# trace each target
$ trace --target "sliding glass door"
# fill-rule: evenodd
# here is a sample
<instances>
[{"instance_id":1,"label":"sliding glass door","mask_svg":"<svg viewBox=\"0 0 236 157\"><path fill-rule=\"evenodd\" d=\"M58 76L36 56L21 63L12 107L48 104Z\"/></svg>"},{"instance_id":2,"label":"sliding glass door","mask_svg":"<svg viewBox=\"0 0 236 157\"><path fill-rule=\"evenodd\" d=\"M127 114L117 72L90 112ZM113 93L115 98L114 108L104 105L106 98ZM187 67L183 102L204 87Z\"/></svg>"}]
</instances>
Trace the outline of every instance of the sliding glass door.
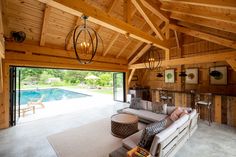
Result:
<instances>
[{"instance_id":1,"label":"sliding glass door","mask_svg":"<svg viewBox=\"0 0 236 157\"><path fill-rule=\"evenodd\" d=\"M125 102L125 73L113 73L113 97L115 101L120 101Z\"/></svg>"},{"instance_id":2,"label":"sliding glass door","mask_svg":"<svg viewBox=\"0 0 236 157\"><path fill-rule=\"evenodd\" d=\"M9 89L10 97L9 115L10 117L9 121L11 127L12 126L16 125L18 118L19 120L20 114L20 71L16 69L18 68L16 67L10 67L10 79L9 77L10 83L10 91Z\"/></svg>"}]
</instances>

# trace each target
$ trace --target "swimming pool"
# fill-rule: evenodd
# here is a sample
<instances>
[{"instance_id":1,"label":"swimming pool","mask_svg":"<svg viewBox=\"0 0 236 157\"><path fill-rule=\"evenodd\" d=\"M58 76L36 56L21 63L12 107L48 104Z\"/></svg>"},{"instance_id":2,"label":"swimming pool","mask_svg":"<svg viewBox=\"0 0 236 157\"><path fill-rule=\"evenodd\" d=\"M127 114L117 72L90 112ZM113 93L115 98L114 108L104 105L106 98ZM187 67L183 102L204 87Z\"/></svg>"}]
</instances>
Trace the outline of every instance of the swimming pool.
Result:
<instances>
[{"instance_id":1,"label":"swimming pool","mask_svg":"<svg viewBox=\"0 0 236 157\"><path fill-rule=\"evenodd\" d=\"M20 103L21 105L25 104L33 98L42 98L40 97L44 96L43 102L46 102L58 100L65 100L69 99L85 97L91 95L88 95L71 91L57 88L47 88L49 89L44 89L26 90L21 90L20 95Z\"/></svg>"}]
</instances>

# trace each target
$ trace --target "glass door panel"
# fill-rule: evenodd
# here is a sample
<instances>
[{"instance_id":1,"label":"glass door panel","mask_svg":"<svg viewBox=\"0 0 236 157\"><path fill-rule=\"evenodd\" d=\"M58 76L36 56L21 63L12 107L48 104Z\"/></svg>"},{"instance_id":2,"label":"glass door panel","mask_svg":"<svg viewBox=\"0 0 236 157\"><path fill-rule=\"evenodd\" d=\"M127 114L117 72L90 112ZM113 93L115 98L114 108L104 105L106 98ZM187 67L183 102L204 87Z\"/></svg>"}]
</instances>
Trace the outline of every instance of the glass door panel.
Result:
<instances>
[{"instance_id":1,"label":"glass door panel","mask_svg":"<svg viewBox=\"0 0 236 157\"><path fill-rule=\"evenodd\" d=\"M113 96L115 101L120 101L125 102L125 73L113 73Z\"/></svg>"}]
</instances>

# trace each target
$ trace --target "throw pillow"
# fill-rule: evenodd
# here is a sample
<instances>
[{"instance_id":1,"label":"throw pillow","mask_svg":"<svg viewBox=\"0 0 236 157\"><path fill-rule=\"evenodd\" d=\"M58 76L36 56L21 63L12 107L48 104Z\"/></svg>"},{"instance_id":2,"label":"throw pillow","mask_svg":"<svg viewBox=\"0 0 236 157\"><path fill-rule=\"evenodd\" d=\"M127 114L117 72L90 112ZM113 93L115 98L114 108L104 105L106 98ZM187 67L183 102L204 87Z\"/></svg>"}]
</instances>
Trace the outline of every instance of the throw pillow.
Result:
<instances>
[{"instance_id":1,"label":"throw pillow","mask_svg":"<svg viewBox=\"0 0 236 157\"><path fill-rule=\"evenodd\" d=\"M131 101L130 108L135 109L139 109L140 107L139 106L141 99L142 98L132 98Z\"/></svg>"},{"instance_id":2,"label":"throw pillow","mask_svg":"<svg viewBox=\"0 0 236 157\"><path fill-rule=\"evenodd\" d=\"M162 114L167 114L167 104L163 104L162 107Z\"/></svg>"},{"instance_id":3,"label":"throw pillow","mask_svg":"<svg viewBox=\"0 0 236 157\"><path fill-rule=\"evenodd\" d=\"M138 105L140 105L140 109L147 110L147 101L143 100L140 100L140 104Z\"/></svg>"},{"instance_id":4,"label":"throw pillow","mask_svg":"<svg viewBox=\"0 0 236 157\"><path fill-rule=\"evenodd\" d=\"M153 112L160 114L167 114L167 104L164 104L160 102L157 102L153 103Z\"/></svg>"},{"instance_id":5,"label":"throw pillow","mask_svg":"<svg viewBox=\"0 0 236 157\"><path fill-rule=\"evenodd\" d=\"M178 107L171 113L170 118L172 121L176 121L178 118L179 120L179 118L183 111L180 107Z\"/></svg>"},{"instance_id":6,"label":"throw pillow","mask_svg":"<svg viewBox=\"0 0 236 157\"><path fill-rule=\"evenodd\" d=\"M156 134L160 132L164 129L165 129L167 121L165 118L164 120L150 124L143 130L140 142L138 143L138 147L139 146L148 150L150 149L152 142Z\"/></svg>"},{"instance_id":7,"label":"throw pillow","mask_svg":"<svg viewBox=\"0 0 236 157\"><path fill-rule=\"evenodd\" d=\"M147 110L149 111L153 111L153 103L151 101L147 101Z\"/></svg>"}]
</instances>

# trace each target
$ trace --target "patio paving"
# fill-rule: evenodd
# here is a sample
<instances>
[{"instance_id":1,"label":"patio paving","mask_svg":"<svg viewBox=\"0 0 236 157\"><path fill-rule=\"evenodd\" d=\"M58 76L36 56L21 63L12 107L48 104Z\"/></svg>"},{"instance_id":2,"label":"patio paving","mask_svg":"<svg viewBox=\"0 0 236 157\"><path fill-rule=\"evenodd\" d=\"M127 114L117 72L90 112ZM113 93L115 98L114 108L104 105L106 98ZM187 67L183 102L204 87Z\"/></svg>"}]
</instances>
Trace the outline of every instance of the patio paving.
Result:
<instances>
[{"instance_id":1,"label":"patio paving","mask_svg":"<svg viewBox=\"0 0 236 157\"><path fill-rule=\"evenodd\" d=\"M90 89L86 89L70 88L64 87L61 89L64 89L80 93L89 95L90 96L85 97L69 99L65 100L52 101L48 102L42 102L45 106L45 108L41 108L40 106L36 106L36 110L34 115L32 112L27 112L24 117L21 117L18 122L18 124L32 121L44 118L46 118L61 115L72 113L84 112L85 110L97 108L101 108L114 104L113 97L113 95L107 94L103 94L92 92L94 91Z\"/></svg>"}]
</instances>

